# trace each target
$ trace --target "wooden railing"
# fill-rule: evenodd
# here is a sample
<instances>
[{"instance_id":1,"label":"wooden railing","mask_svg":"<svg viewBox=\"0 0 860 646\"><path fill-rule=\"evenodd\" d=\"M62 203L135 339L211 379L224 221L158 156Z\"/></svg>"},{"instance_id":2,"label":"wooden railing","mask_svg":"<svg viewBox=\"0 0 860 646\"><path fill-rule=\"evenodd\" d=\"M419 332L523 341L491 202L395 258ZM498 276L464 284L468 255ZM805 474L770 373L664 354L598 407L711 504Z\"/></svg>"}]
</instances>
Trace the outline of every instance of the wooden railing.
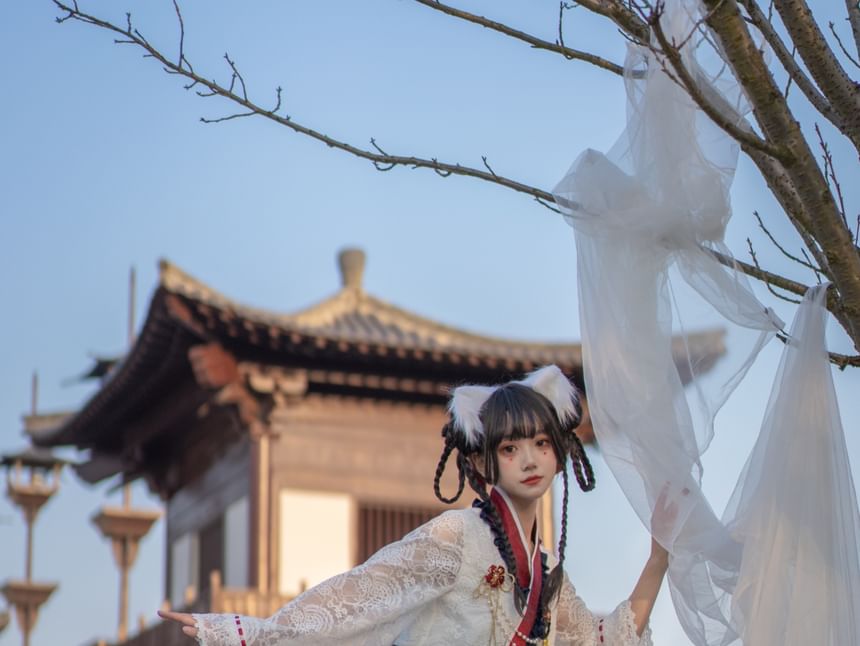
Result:
<instances>
[{"instance_id":1,"label":"wooden railing","mask_svg":"<svg viewBox=\"0 0 860 646\"><path fill-rule=\"evenodd\" d=\"M207 598L198 598L181 610L185 612L239 614L248 616L265 617L270 616L289 601L292 597L274 593L262 593L258 590L246 588L226 588L222 586L220 571L213 571L210 576L210 585ZM189 641L174 622L158 622L142 629L121 643L101 641L93 642L90 646L188 646Z\"/></svg>"}]
</instances>

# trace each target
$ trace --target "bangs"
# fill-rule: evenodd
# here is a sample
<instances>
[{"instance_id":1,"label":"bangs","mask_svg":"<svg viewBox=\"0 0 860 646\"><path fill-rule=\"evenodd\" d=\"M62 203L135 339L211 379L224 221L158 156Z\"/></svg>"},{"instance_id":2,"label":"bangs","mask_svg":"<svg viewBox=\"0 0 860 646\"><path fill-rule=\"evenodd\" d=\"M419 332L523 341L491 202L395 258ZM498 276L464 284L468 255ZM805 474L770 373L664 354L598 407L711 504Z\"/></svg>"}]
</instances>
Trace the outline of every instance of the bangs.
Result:
<instances>
[{"instance_id":1,"label":"bangs","mask_svg":"<svg viewBox=\"0 0 860 646\"><path fill-rule=\"evenodd\" d=\"M499 441L510 440L531 439L541 432L549 434L551 430L547 429L547 419L533 408L514 410L505 410L502 420L497 423L495 434L499 436Z\"/></svg>"}]
</instances>

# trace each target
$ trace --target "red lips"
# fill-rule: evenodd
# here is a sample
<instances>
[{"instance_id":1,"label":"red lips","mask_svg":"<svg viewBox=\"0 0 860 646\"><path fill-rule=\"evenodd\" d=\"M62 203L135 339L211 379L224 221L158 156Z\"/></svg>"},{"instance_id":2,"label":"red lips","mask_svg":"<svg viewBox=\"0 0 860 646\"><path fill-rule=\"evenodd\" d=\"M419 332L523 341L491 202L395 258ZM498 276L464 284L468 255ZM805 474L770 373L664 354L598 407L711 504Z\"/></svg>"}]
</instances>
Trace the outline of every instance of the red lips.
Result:
<instances>
[{"instance_id":1,"label":"red lips","mask_svg":"<svg viewBox=\"0 0 860 646\"><path fill-rule=\"evenodd\" d=\"M521 481L521 484L529 485L533 485L536 484L542 480L542 476L535 475L525 479Z\"/></svg>"}]
</instances>

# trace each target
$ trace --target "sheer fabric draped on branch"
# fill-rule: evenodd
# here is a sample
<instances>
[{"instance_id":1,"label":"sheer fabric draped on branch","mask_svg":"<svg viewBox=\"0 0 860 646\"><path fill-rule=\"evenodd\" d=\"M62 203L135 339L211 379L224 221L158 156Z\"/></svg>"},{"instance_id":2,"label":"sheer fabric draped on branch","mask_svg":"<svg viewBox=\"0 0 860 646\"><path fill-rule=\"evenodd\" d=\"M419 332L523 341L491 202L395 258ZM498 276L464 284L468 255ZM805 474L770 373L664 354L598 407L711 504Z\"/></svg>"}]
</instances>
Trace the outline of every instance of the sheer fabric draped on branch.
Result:
<instances>
[{"instance_id":1,"label":"sheer fabric draped on branch","mask_svg":"<svg viewBox=\"0 0 860 646\"><path fill-rule=\"evenodd\" d=\"M609 153L585 150L554 190L555 199L575 231L582 342L589 407L602 453L640 518L649 528L655 499L663 492L679 507L676 525L659 529L656 538L673 553L668 580L679 619L696 646L828 644L834 646L860 643L854 600L858 594L857 506L824 343L823 287L810 294L797 314L758 441L721 519L701 492L701 456L712 440L714 416L763 346L783 325L776 315L757 300L722 240L731 214L729 192L738 156L738 145L703 114L650 48L630 45L626 62L627 127ZM723 384L698 379L685 391L672 348L673 318L670 272L671 267L724 318L728 327L753 331L751 346L725 360L733 363ZM720 57L719 45L702 25L703 9L696 0L671 0L660 22L669 39L681 44L684 64L705 95L715 99L730 119L739 120L747 110L742 92ZM689 357L685 371L695 376L703 370Z\"/></svg>"}]
</instances>

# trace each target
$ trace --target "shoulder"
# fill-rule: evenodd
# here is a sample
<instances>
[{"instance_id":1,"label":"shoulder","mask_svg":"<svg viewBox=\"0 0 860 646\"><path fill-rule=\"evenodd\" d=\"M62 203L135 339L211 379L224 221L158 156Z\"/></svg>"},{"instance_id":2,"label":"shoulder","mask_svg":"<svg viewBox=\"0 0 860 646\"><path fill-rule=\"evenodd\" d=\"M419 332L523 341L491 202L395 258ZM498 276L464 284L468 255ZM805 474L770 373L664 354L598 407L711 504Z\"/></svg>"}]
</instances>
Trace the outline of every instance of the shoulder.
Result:
<instances>
[{"instance_id":1,"label":"shoulder","mask_svg":"<svg viewBox=\"0 0 860 646\"><path fill-rule=\"evenodd\" d=\"M431 535L436 538L447 539L451 541L462 542L462 537L466 534L470 532L470 526L474 523L475 517L480 522L480 516L471 509L454 509L443 512L415 530Z\"/></svg>"},{"instance_id":2,"label":"shoulder","mask_svg":"<svg viewBox=\"0 0 860 646\"><path fill-rule=\"evenodd\" d=\"M404 540L408 539L417 540L428 539L438 543L463 545L467 536L474 536L485 524L481 518L479 510L471 508L465 509L454 509L445 511L409 533Z\"/></svg>"}]
</instances>

